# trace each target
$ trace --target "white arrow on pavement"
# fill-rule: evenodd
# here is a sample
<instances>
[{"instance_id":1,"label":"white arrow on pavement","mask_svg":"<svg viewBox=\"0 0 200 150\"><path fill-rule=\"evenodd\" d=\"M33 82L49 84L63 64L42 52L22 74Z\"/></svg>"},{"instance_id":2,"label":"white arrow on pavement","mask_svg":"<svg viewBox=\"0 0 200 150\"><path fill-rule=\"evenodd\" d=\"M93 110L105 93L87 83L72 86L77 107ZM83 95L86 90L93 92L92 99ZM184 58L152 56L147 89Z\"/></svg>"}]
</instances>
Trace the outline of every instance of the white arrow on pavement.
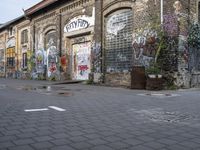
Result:
<instances>
[{"instance_id":1,"label":"white arrow on pavement","mask_svg":"<svg viewBox=\"0 0 200 150\"><path fill-rule=\"evenodd\" d=\"M28 112L33 112L42 111L46 111L50 109L46 108L43 108L41 109L27 109L23 111Z\"/></svg>"},{"instance_id":2,"label":"white arrow on pavement","mask_svg":"<svg viewBox=\"0 0 200 150\"><path fill-rule=\"evenodd\" d=\"M48 106L49 108L59 111L67 111L65 109L54 106Z\"/></svg>"},{"instance_id":3,"label":"white arrow on pavement","mask_svg":"<svg viewBox=\"0 0 200 150\"><path fill-rule=\"evenodd\" d=\"M28 112L33 112L42 111L46 111L50 109L46 108L42 108L40 109L26 109L23 111ZM48 106L48 107L57 111L64 112L62 111L66 111L66 109L61 108L54 106Z\"/></svg>"}]
</instances>

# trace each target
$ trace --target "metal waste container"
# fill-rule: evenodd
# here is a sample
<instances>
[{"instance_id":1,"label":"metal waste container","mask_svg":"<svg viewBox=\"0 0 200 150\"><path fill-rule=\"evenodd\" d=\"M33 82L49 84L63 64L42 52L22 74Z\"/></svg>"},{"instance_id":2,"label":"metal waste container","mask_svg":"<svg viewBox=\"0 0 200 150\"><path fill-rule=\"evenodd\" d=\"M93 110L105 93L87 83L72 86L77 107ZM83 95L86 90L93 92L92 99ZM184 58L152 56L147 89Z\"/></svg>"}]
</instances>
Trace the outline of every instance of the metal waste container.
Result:
<instances>
[{"instance_id":1,"label":"metal waste container","mask_svg":"<svg viewBox=\"0 0 200 150\"><path fill-rule=\"evenodd\" d=\"M131 73L131 89L145 89L146 83L145 68L146 67L140 66L133 66Z\"/></svg>"}]
</instances>

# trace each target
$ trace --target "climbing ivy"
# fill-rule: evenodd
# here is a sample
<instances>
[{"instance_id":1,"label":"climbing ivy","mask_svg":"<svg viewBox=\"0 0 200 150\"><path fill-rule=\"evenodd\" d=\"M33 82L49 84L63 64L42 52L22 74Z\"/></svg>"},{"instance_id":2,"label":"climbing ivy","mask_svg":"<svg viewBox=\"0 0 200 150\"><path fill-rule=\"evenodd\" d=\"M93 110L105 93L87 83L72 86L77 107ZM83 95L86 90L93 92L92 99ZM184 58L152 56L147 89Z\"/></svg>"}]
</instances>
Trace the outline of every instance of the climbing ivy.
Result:
<instances>
[{"instance_id":1,"label":"climbing ivy","mask_svg":"<svg viewBox=\"0 0 200 150\"><path fill-rule=\"evenodd\" d=\"M198 24L192 24L189 29L188 43L190 47L196 48L200 48L200 25Z\"/></svg>"}]
</instances>

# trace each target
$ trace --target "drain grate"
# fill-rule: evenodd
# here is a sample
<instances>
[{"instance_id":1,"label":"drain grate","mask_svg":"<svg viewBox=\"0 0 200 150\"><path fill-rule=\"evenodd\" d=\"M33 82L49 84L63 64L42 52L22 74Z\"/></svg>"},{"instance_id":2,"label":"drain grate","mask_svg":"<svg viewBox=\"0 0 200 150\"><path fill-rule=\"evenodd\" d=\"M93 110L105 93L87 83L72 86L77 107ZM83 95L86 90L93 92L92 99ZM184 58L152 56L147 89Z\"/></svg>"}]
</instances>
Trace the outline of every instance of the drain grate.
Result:
<instances>
[{"instance_id":1,"label":"drain grate","mask_svg":"<svg viewBox=\"0 0 200 150\"><path fill-rule=\"evenodd\" d=\"M134 109L132 110L136 116L137 118L142 119L146 119L156 122L171 122L169 123L178 122L186 122L191 120L196 119L196 117L190 114L177 112L173 112L165 111L161 109L157 108L159 109L155 109L139 110L134 110Z\"/></svg>"},{"instance_id":2,"label":"drain grate","mask_svg":"<svg viewBox=\"0 0 200 150\"><path fill-rule=\"evenodd\" d=\"M148 96L161 98L172 97L176 97L181 96L179 94L167 93L141 93L143 94L139 94L137 95L144 96Z\"/></svg>"},{"instance_id":3,"label":"drain grate","mask_svg":"<svg viewBox=\"0 0 200 150\"><path fill-rule=\"evenodd\" d=\"M65 90L64 87L60 87L44 86L40 86L36 87L30 86L22 86L17 88L18 90L31 91L36 92L43 95L55 95L59 96L57 95L62 96L72 96L72 92L68 92L68 90Z\"/></svg>"},{"instance_id":4,"label":"drain grate","mask_svg":"<svg viewBox=\"0 0 200 150\"><path fill-rule=\"evenodd\" d=\"M0 89L5 89L6 87L6 85L0 84Z\"/></svg>"},{"instance_id":5,"label":"drain grate","mask_svg":"<svg viewBox=\"0 0 200 150\"><path fill-rule=\"evenodd\" d=\"M71 96L72 94L68 92L58 92L58 95L65 96Z\"/></svg>"}]
</instances>

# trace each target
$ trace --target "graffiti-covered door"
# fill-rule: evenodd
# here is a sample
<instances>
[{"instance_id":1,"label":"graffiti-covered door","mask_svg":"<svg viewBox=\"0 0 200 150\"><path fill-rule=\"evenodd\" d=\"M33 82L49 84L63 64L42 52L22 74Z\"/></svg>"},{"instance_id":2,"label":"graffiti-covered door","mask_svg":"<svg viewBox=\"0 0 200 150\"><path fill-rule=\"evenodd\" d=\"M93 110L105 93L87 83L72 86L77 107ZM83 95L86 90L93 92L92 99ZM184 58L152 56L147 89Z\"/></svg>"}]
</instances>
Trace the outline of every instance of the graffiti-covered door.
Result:
<instances>
[{"instance_id":1,"label":"graffiti-covered door","mask_svg":"<svg viewBox=\"0 0 200 150\"><path fill-rule=\"evenodd\" d=\"M73 79L78 80L87 80L89 79L89 75L91 68L90 70L91 66L91 43L89 42L84 42L86 43L75 44L71 47L73 47Z\"/></svg>"}]
</instances>

